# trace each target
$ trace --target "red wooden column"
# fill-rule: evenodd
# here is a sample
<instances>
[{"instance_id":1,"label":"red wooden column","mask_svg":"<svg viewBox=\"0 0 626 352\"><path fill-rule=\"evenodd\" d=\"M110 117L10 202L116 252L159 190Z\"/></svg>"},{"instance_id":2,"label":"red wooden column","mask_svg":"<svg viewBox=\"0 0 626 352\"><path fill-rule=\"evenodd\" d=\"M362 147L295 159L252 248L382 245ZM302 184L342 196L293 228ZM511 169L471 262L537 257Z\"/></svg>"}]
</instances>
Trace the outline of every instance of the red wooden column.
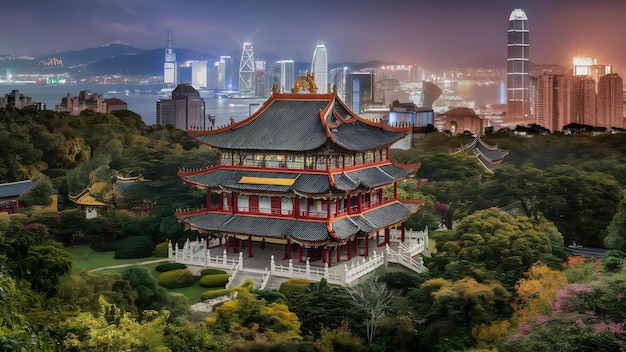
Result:
<instances>
[{"instance_id":1,"label":"red wooden column","mask_svg":"<svg viewBox=\"0 0 626 352\"><path fill-rule=\"evenodd\" d=\"M362 194L360 191L357 196L357 205L358 213L362 213Z\"/></svg>"},{"instance_id":2,"label":"red wooden column","mask_svg":"<svg viewBox=\"0 0 626 352\"><path fill-rule=\"evenodd\" d=\"M250 236L249 234L247 243L248 247L248 257L253 257L252 243L251 234Z\"/></svg>"},{"instance_id":3,"label":"red wooden column","mask_svg":"<svg viewBox=\"0 0 626 352\"><path fill-rule=\"evenodd\" d=\"M299 202L299 198L295 197L293 200L293 213L295 218L299 218L299 210L300 206Z\"/></svg>"},{"instance_id":4,"label":"red wooden column","mask_svg":"<svg viewBox=\"0 0 626 352\"><path fill-rule=\"evenodd\" d=\"M397 181L394 182L393 197L395 199L397 199Z\"/></svg>"},{"instance_id":5,"label":"red wooden column","mask_svg":"<svg viewBox=\"0 0 626 352\"><path fill-rule=\"evenodd\" d=\"M406 223L407 222L402 222L401 225L401 242L404 243L405 241L405 237L406 229L405 231Z\"/></svg>"},{"instance_id":6,"label":"red wooden column","mask_svg":"<svg viewBox=\"0 0 626 352\"><path fill-rule=\"evenodd\" d=\"M328 250L328 256L327 263L328 267L331 267L332 261L332 247L329 247Z\"/></svg>"},{"instance_id":7,"label":"red wooden column","mask_svg":"<svg viewBox=\"0 0 626 352\"><path fill-rule=\"evenodd\" d=\"M231 239L230 237L226 237L226 252L229 253L230 253L230 245Z\"/></svg>"},{"instance_id":8,"label":"red wooden column","mask_svg":"<svg viewBox=\"0 0 626 352\"><path fill-rule=\"evenodd\" d=\"M327 200L327 220L330 220L331 216L331 201L329 197Z\"/></svg>"},{"instance_id":9,"label":"red wooden column","mask_svg":"<svg viewBox=\"0 0 626 352\"><path fill-rule=\"evenodd\" d=\"M232 205L233 203L232 209L232 213L235 214L237 210L238 206L237 198L237 194L238 193L234 192L232 194Z\"/></svg>"},{"instance_id":10,"label":"red wooden column","mask_svg":"<svg viewBox=\"0 0 626 352\"><path fill-rule=\"evenodd\" d=\"M369 255L369 235L367 235L365 239L365 256L368 257Z\"/></svg>"},{"instance_id":11,"label":"red wooden column","mask_svg":"<svg viewBox=\"0 0 626 352\"><path fill-rule=\"evenodd\" d=\"M348 241L347 244L347 254L348 260L351 260L352 258L352 249L351 242L353 241Z\"/></svg>"},{"instance_id":12,"label":"red wooden column","mask_svg":"<svg viewBox=\"0 0 626 352\"><path fill-rule=\"evenodd\" d=\"M385 228L384 235L384 243L387 244L390 242L390 230L389 228Z\"/></svg>"},{"instance_id":13,"label":"red wooden column","mask_svg":"<svg viewBox=\"0 0 626 352\"><path fill-rule=\"evenodd\" d=\"M321 251L321 258L323 263L327 263L326 253L328 249L324 248L322 248Z\"/></svg>"}]
</instances>

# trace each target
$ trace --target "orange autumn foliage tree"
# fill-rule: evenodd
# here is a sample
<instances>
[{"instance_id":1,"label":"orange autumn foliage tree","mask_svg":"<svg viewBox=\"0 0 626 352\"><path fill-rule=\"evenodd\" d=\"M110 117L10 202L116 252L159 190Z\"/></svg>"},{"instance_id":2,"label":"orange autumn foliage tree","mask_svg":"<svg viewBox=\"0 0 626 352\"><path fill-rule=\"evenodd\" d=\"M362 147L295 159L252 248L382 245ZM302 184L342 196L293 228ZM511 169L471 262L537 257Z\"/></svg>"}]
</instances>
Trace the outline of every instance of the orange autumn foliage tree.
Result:
<instances>
[{"instance_id":1,"label":"orange autumn foliage tree","mask_svg":"<svg viewBox=\"0 0 626 352\"><path fill-rule=\"evenodd\" d=\"M556 293L567 285L567 280L564 274L559 271L548 268L545 264L539 263L535 263L525 274L525 278L519 280L515 286L517 296L512 305L514 309L513 322L519 324L533 320L541 315L550 316L556 297Z\"/></svg>"}]
</instances>

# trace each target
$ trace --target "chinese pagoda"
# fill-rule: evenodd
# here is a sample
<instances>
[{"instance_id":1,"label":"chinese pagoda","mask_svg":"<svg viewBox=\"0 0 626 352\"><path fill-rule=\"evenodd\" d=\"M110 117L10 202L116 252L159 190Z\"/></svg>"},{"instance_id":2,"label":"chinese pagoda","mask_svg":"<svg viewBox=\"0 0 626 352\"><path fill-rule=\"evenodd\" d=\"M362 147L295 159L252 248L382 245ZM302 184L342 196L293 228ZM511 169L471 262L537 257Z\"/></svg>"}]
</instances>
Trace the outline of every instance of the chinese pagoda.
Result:
<instances>
[{"instance_id":1,"label":"chinese pagoda","mask_svg":"<svg viewBox=\"0 0 626 352\"><path fill-rule=\"evenodd\" d=\"M420 165L402 165L389 160L389 149L392 144L406 136L410 129L378 124L357 116L338 97L336 93L316 94L316 88L311 75L298 78L291 93L276 92L253 114L246 119L214 130L187 132L198 141L218 150L218 165L206 169L178 172L183 181L207 191L206 208L194 211L179 211L174 215L185 225L208 235L225 238L227 250L241 251L247 246L248 256L253 256L253 248L263 248L264 243L283 244L285 259L290 259L295 251L302 263L303 254L312 261L321 260L328 266L344 257L351 258L359 244L369 253L369 239L375 237L378 246L383 246L389 242L391 228L399 226L403 236L405 220L418 209L424 202L400 200L397 193L397 183L415 173Z\"/></svg>"}]
</instances>

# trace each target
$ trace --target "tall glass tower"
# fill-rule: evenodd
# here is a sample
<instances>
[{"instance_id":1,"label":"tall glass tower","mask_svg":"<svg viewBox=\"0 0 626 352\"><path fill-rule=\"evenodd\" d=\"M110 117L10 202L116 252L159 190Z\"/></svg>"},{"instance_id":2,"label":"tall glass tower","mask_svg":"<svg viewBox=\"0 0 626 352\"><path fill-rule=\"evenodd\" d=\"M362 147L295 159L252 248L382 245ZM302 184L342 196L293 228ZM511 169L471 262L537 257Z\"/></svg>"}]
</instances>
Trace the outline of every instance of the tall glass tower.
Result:
<instances>
[{"instance_id":1,"label":"tall glass tower","mask_svg":"<svg viewBox=\"0 0 626 352\"><path fill-rule=\"evenodd\" d=\"M313 56L311 68L311 72L314 76L314 80L316 84L318 89L318 93L322 94L326 94L328 91L327 87L328 83L328 72L327 53L326 48L323 41L319 40L317 43Z\"/></svg>"},{"instance_id":2,"label":"tall glass tower","mask_svg":"<svg viewBox=\"0 0 626 352\"><path fill-rule=\"evenodd\" d=\"M256 84L255 77L256 79L255 64L253 47L252 43L247 42L243 44L243 48L240 62L239 73L239 91L243 94L252 94L255 90Z\"/></svg>"},{"instance_id":3,"label":"tall glass tower","mask_svg":"<svg viewBox=\"0 0 626 352\"><path fill-rule=\"evenodd\" d=\"M177 84L177 69L176 54L173 49L172 32L171 30L168 30L168 35L167 48L165 49L164 68L164 87L169 88L175 88Z\"/></svg>"},{"instance_id":4,"label":"tall glass tower","mask_svg":"<svg viewBox=\"0 0 626 352\"><path fill-rule=\"evenodd\" d=\"M511 12L509 20L508 37L507 70L507 104L508 112L506 120L513 121L527 120L531 119L529 101L529 38L528 19L525 13L522 9L516 9Z\"/></svg>"}]
</instances>

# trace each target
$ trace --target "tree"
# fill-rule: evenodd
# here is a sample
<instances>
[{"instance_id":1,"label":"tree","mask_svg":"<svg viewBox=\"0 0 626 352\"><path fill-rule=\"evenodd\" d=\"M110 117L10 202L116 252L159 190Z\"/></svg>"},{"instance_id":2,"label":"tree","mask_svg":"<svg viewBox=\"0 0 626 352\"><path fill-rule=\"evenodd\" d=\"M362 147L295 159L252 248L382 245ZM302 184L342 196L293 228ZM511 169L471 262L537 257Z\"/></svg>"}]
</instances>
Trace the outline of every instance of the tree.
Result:
<instances>
[{"instance_id":1,"label":"tree","mask_svg":"<svg viewBox=\"0 0 626 352\"><path fill-rule=\"evenodd\" d=\"M459 222L455 232L448 236L441 236L437 241L437 253L433 255L431 270L447 278L458 279L467 276L473 277L479 281L483 281L487 279L498 280L511 289L515 283L533 264L540 261L554 268L559 267L563 259L554 255L562 253L562 244L551 237L558 236L558 232L552 223L542 218L535 221L524 216L512 216L497 208L491 208L484 210L478 211Z\"/></svg>"},{"instance_id":2,"label":"tree","mask_svg":"<svg viewBox=\"0 0 626 352\"><path fill-rule=\"evenodd\" d=\"M347 287L347 291L355 302L366 312L367 316L365 323L366 327L366 336L368 342L372 342L376 334L379 319L385 316L385 313L395 297L399 295L399 291L389 290L385 284L376 274L367 280L353 287Z\"/></svg>"},{"instance_id":3,"label":"tree","mask_svg":"<svg viewBox=\"0 0 626 352\"><path fill-rule=\"evenodd\" d=\"M30 281L32 289L44 293L49 297L53 296L56 291L56 285L59 278L69 272L73 264L73 259L70 253L65 249L61 243L51 240L49 240L40 245L30 246L27 257L21 263L22 269L24 273L24 277Z\"/></svg>"},{"instance_id":4,"label":"tree","mask_svg":"<svg viewBox=\"0 0 626 352\"><path fill-rule=\"evenodd\" d=\"M607 248L621 251L626 253L626 198L622 198L618 206L617 211L615 215L609 224L607 230L607 235L604 240L604 244Z\"/></svg>"}]
</instances>

